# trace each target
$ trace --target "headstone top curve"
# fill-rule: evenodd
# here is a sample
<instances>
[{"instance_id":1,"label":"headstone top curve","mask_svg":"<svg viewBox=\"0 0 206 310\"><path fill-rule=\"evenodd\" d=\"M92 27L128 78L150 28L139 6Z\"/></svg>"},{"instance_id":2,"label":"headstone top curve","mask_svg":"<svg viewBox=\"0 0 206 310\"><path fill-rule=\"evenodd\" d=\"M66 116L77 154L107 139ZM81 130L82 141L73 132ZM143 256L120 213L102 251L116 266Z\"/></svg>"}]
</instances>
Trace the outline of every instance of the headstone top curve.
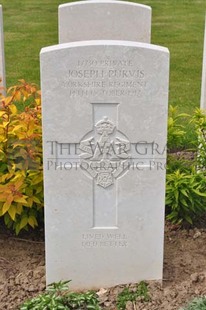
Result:
<instances>
[{"instance_id":1,"label":"headstone top curve","mask_svg":"<svg viewBox=\"0 0 206 310\"><path fill-rule=\"evenodd\" d=\"M152 44L131 41L111 40L91 40L87 41L81 41L65 43L55 45L42 48L40 54L42 54L53 51L57 50L61 50L69 48L79 47L94 46L119 46L138 47L144 49L154 50L158 50L169 54L170 53L168 48Z\"/></svg>"},{"instance_id":2,"label":"headstone top curve","mask_svg":"<svg viewBox=\"0 0 206 310\"><path fill-rule=\"evenodd\" d=\"M87 0L83 1L77 1L69 3L67 3L59 5L59 9L66 7L74 6L79 5L85 4L87 5L96 3L95 4L101 3L99 4L109 4L109 3L113 4L122 5L126 5L140 7L147 9L151 11L152 10L150 6L137 3L129 2L125 1L111 0Z\"/></svg>"},{"instance_id":3,"label":"headstone top curve","mask_svg":"<svg viewBox=\"0 0 206 310\"><path fill-rule=\"evenodd\" d=\"M58 11L59 43L63 43L87 40L124 40L151 43L151 21L152 9L148 6L131 2L115 0L89 0L87 1L79 1L63 4L58 7Z\"/></svg>"}]
</instances>

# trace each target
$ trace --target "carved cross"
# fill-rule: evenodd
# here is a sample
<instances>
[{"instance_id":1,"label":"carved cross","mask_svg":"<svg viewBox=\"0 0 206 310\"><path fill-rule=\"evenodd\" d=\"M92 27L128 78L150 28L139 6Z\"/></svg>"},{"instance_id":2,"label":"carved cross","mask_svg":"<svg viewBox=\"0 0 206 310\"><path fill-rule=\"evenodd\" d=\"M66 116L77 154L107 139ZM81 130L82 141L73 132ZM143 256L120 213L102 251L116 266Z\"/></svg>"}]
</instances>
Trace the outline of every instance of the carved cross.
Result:
<instances>
[{"instance_id":1,"label":"carved cross","mask_svg":"<svg viewBox=\"0 0 206 310\"><path fill-rule=\"evenodd\" d=\"M52 142L52 149L51 153L55 156L55 161L56 169L61 169L64 162L64 169L68 170L72 169L72 164L76 163L78 169L82 169L82 173L86 174L88 178L92 179L93 185L93 228L118 228L118 178L122 177L128 172L131 164L138 163L141 170L149 166L148 161L153 157L147 159L148 154L144 156L144 160L139 164L134 143L130 143L129 139L118 129L118 103L93 103L93 129L83 137L80 142L75 144ZM74 157L70 154L76 154L76 149L80 150L78 157ZM152 144L143 144L151 148ZM65 157L65 152L67 156Z\"/></svg>"},{"instance_id":2,"label":"carved cross","mask_svg":"<svg viewBox=\"0 0 206 310\"><path fill-rule=\"evenodd\" d=\"M117 209L118 201L117 178L121 176L128 171L128 165L130 158L130 141L122 133L118 131L118 104L94 103L93 106L93 130L90 132L81 140L79 148L82 152L80 155L81 161L81 166L85 167L85 171L89 176L93 178L93 228L100 228L117 227L118 223L118 214Z\"/></svg>"}]
</instances>

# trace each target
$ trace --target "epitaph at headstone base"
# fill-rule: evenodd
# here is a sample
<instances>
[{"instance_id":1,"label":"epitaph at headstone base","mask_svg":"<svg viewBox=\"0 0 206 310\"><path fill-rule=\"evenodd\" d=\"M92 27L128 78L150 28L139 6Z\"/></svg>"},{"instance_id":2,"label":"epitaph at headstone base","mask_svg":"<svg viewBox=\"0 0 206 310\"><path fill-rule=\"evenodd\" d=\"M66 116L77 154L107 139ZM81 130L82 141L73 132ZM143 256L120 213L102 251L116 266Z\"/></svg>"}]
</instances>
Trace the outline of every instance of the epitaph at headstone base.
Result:
<instances>
[{"instance_id":1,"label":"epitaph at headstone base","mask_svg":"<svg viewBox=\"0 0 206 310\"><path fill-rule=\"evenodd\" d=\"M163 256L165 182L165 148L166 142L169 63L169 54L167 49L151 45L131 42L113 41L89 41L84 42L65 44L43 49L41 53L41 70L43 114L44 166L46 255L46 265L47 283L72 279L71 285L73 289L88 289L113 286L122 283L137 282L141 280L162 279Z\"/></svg>"}]
</instances>

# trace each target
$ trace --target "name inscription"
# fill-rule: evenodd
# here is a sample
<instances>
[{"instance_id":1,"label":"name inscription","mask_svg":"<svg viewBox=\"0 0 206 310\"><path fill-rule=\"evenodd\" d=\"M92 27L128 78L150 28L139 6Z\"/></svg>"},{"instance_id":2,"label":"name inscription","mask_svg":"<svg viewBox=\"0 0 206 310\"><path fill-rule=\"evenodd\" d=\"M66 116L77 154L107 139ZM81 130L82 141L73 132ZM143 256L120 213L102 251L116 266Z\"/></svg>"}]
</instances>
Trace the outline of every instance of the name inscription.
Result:
<instances>
[{"instance_id":1,"label":"name inscription","mask_svg":"<svg viewBox=\"0 0 206 310\"><path fill-rule=\"evenodd\" d=\"M69 91L69 97L88 97L92 96L94 97L103 96L118 97L122 96L133 97L142 97L144 90L147 85L146 76L144 69L136 67L133 64L131 60L126 61L122 60L111 60L105 59L100 60L82 59L77 61L74 69L68 67L68 71L61 84L62 88L67 88Z\"/></svg>"}]
</instances>

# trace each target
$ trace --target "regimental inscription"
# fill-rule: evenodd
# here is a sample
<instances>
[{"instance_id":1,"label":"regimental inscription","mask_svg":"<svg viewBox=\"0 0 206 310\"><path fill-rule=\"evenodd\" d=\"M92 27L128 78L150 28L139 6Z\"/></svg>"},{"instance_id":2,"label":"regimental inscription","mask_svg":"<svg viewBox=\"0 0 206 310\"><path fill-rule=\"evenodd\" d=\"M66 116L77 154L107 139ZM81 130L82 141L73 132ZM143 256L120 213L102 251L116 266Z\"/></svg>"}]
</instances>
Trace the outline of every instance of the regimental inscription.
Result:
<instances>
[{"instance_id":1,"label":"regimental inscription","mask_svg":"<svg viewBox=\"0 0 206 310\"><path fill-rule=\"evenodd\" d=\"M81 59L77 61L75 68L69 68L66 75L60 85L64 88L68 88L69 92L69 97L87 97L91 96L96 97L107 95L105 96L116 97L124 96L131 97L141 97L147 85L146 76L144 69L142 68L135 67L132 60L122 61L124 60L104 59L99 60L89 59Z\"/></svg>"},{"instance_id":2,"label":"regimental inscription","mask_svg":"<svg viewBox=\"0 0 206 310\"><path fill-rule=\"evenodd\" d=\"M107 247L120 248L124 248L128 246L128 242L127 237L125 234L111 233L85 233L87 234L82 234L82 239L81 244L83 248L102 248Z\"/></svg>"},{"instance_id":3,"label":"regimental inscription","mask_svg":"<svg viewBox=\"0 0 206 310\"><path fill-rule=\"evenodd\" d=\"M130 143L126 137L123 138L123 134L118 131L115 124L106 116L95 124L95 129L96 133L99 137L95 139L95 133L93 133L88 137L80 142L79 149L83 152L80 154L81 162L81 166L86 168L87 173L95 179L97 185L106 188L113 184L115 179L122 175L126 169L128 163L130 158L131 157L129 153L130 149Z\"/></svg>"}]
</instances>

